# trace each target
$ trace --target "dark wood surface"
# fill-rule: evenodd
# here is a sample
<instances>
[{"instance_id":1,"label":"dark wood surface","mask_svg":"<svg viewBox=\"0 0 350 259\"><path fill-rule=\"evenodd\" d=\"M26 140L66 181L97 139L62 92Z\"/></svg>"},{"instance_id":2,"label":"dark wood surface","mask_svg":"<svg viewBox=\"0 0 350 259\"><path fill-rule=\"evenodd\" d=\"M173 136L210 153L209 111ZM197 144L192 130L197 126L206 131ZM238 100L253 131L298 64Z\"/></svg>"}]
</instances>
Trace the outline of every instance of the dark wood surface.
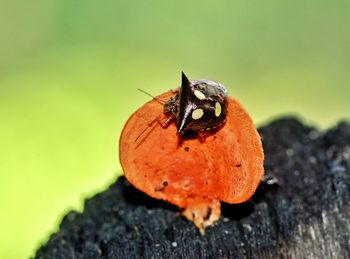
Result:
<instances>
[{"instance_id":1,"label":"dark wood surface","mask_svg":"<svg viewBox=\"0 0 350 259\"><path fill-rule=\"evenodd\" d=\"M62 221L58 232L53 234L47 242L37 252L35 258L95 258L227 258L350 258L350 124L344 122L325 132L321 132L311 127L306 126L294 118L284 118L271 123L260 129L266 157L265 164L266 173L276 177L278 183L273 185L261 184L258 190L251 200L243 204L235 205L223 204L222 218L211 227L207 228L206 233L203 237L192 223L182 218L176 207L148 197L134 188L122 176L107 190L86 200L84 211L80 213L71 210Z\"/></svg>"}]
</instances>

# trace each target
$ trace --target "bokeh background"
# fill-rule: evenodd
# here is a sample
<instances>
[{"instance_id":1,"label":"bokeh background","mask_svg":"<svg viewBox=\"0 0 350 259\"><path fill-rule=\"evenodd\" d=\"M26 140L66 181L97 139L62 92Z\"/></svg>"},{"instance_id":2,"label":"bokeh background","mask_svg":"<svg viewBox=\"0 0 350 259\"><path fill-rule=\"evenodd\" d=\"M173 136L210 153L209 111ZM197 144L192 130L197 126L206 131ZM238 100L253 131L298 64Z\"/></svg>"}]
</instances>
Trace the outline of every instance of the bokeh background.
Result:
<instances>
[{"instance_id":1,"label":"bokeh background","mask_svg":"<svg viewBox=\"0 0 350 259\"><path fill-rule=\"evenodd\" d=\"M219 80L227 87L230 93L241 101L258 125L284 114L299 114L307 122L322 128L332 126L341 118L349 118L350 106L350 4L349 0L287 1L281 0L171 1L151 0L147 1L113 0L88 1L84 0L0 1L0 239L0 258L28 258L49 235L58 228L59 221L70 208L81 210L84 199L103 189L121 174L118 158L118 137L125 122L132 112L150 99L135 89L141 88L156 95L180 85L180 71L185 71L191 79L206 78Z\"/></svg>"}]
</instances>

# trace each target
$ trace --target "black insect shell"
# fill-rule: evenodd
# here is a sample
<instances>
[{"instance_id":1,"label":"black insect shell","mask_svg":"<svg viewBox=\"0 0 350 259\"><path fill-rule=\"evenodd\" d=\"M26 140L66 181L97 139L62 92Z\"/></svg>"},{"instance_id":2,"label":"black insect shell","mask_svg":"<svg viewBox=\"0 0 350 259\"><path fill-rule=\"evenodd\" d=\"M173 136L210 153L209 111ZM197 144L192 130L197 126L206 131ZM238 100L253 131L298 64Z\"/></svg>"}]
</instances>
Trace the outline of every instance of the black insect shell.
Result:
<instances>
[{"instance_id":1,"label":"black insect shell","mask_svg":"<svg viewBox=\"0 0 350 259\"><path fill-rule=\"evenodd\" d=\"M197 132L210 131L219 127L225 122L227 113L227 91L223 85L215 81L203 79L199 80L189 80L183 72L182 75L182 83L181 87L175 96L171 97L164 105L164 112L166 115L173 116L176 121L178 134L182 134L189 130Z\"/></svg>"}]
</instances>

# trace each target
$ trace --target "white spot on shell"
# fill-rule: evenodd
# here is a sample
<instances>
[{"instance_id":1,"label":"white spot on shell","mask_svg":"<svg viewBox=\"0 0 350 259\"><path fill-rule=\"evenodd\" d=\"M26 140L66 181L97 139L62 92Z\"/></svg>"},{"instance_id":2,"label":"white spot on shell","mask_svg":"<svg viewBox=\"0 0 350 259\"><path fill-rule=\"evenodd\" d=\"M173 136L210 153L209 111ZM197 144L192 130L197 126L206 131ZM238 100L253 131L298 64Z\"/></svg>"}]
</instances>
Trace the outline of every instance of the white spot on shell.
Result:
<instances>
[{"instance_id":1,"label":"white spot on shell","mask_svg":"<svg viewBox=\"0 0 350 259\"><path fill-rule=\"evenodd\" d=\"M215 105L215 116L218 117L219 117L222 111L222 108L219 102L216 102Z\"/></svg>"},{"instance_id":2,"label":"white spot on shell","mask_svg":"<svg viewBox=\"0 0 350 259\"><path fill-rule=\"evenodd\" d=\"M203 109L197 109L193 111L192 114L192 119L197 120L201 118L204 114L204 113Z\"/></svg>"},{"instance_id":3,"label":"white spot on shell","mask_svg":"<svg viewBox=\"0 0 350 259\"><path fill-rule=\"evenodd\" d=\"M194 94L199 100L203 100L207 98L206 97L201 91L198 90L196 90L195 89Z\"/></svg>"}]
</instances>

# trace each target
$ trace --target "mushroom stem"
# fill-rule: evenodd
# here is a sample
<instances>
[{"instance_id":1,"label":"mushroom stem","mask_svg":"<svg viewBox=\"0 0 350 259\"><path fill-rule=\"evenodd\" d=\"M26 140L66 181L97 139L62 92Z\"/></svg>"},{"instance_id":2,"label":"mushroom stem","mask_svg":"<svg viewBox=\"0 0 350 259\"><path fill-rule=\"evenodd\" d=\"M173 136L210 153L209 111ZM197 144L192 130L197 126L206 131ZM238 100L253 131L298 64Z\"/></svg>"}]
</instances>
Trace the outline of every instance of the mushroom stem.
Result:
<instances>
[{"instance_id":1,"label":"mushroom stem","mask_svg":"<svg viewBox=\"0 0 350 259\"><path fill-rule=\"evenodd\" d=\"M213 223L219 219L221 214L221 206L220 201L213 199L205 199L195 198L191 199L182 213L186 218L194 223L199 229L202 235L204 236L205 228Z\"/></svg>"}]
</instances>

